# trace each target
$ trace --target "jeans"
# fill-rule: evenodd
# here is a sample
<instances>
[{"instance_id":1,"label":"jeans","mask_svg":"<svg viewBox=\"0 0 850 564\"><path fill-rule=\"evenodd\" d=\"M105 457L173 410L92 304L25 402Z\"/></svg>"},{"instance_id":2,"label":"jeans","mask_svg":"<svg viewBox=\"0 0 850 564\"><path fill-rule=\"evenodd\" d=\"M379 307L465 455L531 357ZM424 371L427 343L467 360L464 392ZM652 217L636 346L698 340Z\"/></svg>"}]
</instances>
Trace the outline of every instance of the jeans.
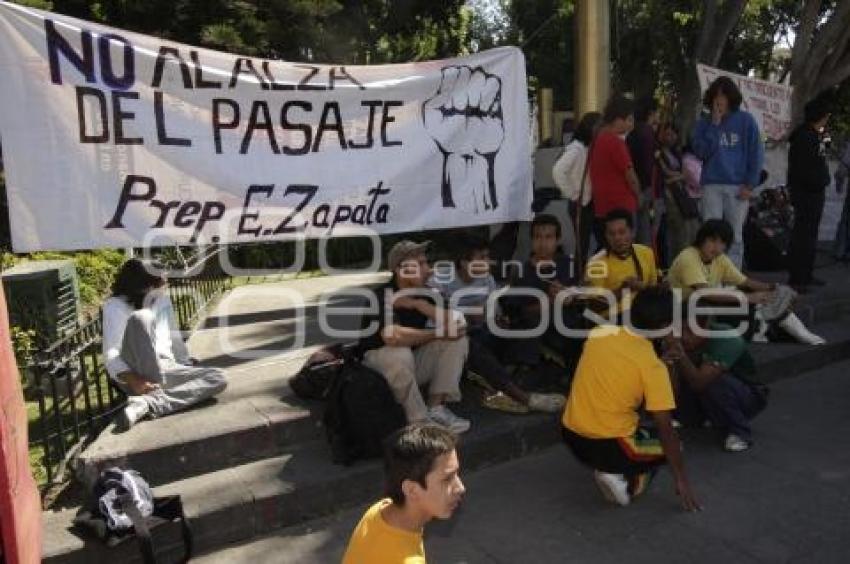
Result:
<instances>
[{"instance_id":1,"label":"jeans","mask_svg":"<svg viewBox=\"0 0 850 564\"><path fill-rule=\"evenodd\" d=\"M677 418L687 425L698 424L702 418L698 415L704 415L711 423L714 428L725 434L734 434L745 440L751 440L750 420L766 407L766 397L748 384L731 374L727 373L722 375L700 392L695 392L685 384L680 387L677 399Z\"/></svg>"},{"instance_id":2,"label":"jeans","mask_svg":"<svg viewBox=\"0 0 850 564\"><path fill-rule=\"evenodd\" d=\"M723 219L731 224L734 235L734 240L727 252L729 257L740 270L743 264L743 228L749 208L749 201L739 199L740 185L706 185L704 189L703 202L703 220L716 219Z\"/></svg>"}]
</instances>

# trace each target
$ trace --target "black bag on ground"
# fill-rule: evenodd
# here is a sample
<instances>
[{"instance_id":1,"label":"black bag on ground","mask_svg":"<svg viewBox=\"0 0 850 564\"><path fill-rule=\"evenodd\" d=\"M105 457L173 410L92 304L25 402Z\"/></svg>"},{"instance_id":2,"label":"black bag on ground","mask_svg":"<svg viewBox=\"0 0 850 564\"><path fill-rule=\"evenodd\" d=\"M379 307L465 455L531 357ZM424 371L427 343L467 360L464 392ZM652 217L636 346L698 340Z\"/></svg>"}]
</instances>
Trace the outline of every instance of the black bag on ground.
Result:
<instances>
[{"instance_id":1,"label":"black bag on ground","mask_svg":"<svg viewBox=\"0 0 850 564\"><path fill-rule=\"evenodd\" d=\"M341 370L333 379L327 394L327 403L323 419L334 463L348 465L356 460L382 456L384 438L406 425L406 417L403 409L397 402L383 375L365 366L352 354L346 358Z\"/></svg>"},{"instance_id":2,"label":"black bag on ground","mask_svg":"<svg viewBox=\"0 0 850 564\"><path fill-rule=\"evenodd\" d=\"M135 471L110 468L102 472L95 484L91 498L87 504L79 510L73 521L75 527L82 532L103 542L111 548L136 537L145 564L161 564L162 560L157 558L157 541L170 523L174 527L179 523L183 547L182 557L178 560L181 564L190 561L193 551L193 535L188 521L185 516L180 495L154 498L146 482ZM107 494L112 501L110 515L105 514L103 498ZM140 499L148 505L144 517L140 509ZM125 518L131 526L123 526L115 520Z\"/></svg>"},{"instance_id":3,"label":"black bag on ground","mask_svg":"<svg viewBox=\"0 0 850 564\"><path fill-rule=\"evenodd\" d=\"M289 381L290 387L299 398L310 400L325 400L333 380L342 370L344 362L344 349L341 343L324 347L310 355L304 366Z\"/></svg>"}]
</instances>

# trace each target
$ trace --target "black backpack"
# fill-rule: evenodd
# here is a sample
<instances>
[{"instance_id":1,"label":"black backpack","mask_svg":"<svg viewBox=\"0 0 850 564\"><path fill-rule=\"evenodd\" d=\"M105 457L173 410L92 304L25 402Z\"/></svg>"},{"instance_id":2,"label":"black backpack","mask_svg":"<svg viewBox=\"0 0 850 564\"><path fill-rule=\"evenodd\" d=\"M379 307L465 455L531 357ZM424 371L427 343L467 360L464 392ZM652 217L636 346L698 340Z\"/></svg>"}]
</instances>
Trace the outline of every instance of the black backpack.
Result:
<instances>
[{"instance_id":1,"label":"black backpack","mask_svg":"<svg viewBox=\"0 0 850 564\"><path fill-rule=\"evenodd\" d=\"M406 425L406 417L403 409L397 402L383 375L363 365L357 357L351 354L346 357L341 371L333 378L326 397L327 402L323 420L335 464L351 465L357 459L367 459L381 456L383 452L383 441L391 434Z\"/></svg>"},{"instance_id":2,"label":"black backpack","mask_svg":"<svg viewBox=\"0 0 850 564\"><path fill-rule=\"evenodd\" d=\"M332 383L343 367L346 353L342 344L334 344L322 348L312 354L304 365L289 381L290 387L299 398L310 400L325 400Z\"/></svg>"}]
</instances>

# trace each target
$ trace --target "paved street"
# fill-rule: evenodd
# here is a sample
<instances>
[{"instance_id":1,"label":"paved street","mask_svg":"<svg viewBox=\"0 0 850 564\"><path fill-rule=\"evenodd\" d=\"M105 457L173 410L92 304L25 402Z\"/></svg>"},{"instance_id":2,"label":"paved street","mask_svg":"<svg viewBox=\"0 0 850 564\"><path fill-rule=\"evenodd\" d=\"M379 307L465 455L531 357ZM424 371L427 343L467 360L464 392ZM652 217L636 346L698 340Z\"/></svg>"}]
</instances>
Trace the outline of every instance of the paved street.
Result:
<instances>
[{"instance_id":1,"label":"paved street","mask_svg":"<svg viewBox=\"0 0 850 564\"><path fill-rule=\"evenodd\" d=\"M596 490L590 474L559 447L468 476L468 499L454 521L430 527L425 541L429 563L556 563L569 562L616 563L629 562L752 563L810 562L821 564L850 562L850 378L850 361L774 384L771 404L755 425L757 443L753 450L740 454L722 453L708 430L691 431L686 436L686 462L705 511L696 515L679 511L668 471L663 471L646 496L625 510L606 505ZM199 563L277 562L282 563L337 562L361 508L319 523L312 529L286 530L275 536L199 559Z\"/></svg>"}]
</instances>

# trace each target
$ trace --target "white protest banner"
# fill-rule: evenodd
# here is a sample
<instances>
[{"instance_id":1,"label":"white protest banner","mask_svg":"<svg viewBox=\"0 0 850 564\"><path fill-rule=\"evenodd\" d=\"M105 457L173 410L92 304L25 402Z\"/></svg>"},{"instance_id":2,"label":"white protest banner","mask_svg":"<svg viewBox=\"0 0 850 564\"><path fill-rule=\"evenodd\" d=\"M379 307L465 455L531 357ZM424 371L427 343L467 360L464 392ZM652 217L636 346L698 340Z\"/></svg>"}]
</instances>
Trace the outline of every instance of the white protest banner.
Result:
<instances>
[{"instance_id":1,"label":"white protest banner","mask_svg":"<svg viewBox=\"0 0 850 564\"><path fill-rule=\"evenodd\" d=\"M751 113L757 122L760 130L767 139L780 140L786 136L791 126L791 117L792 87L748 77L701 64L697 64L697 70L702 91L706 90L713 81L720 76L726 76L732 79L740 89L743 97L742 109Z\"/></svg>"},{"instance_id":2,"label":"white protest banner","mask_svg":"<svg viewBox=\"0 0 850 564\"><path fill-rule=\"evenodd\" d=\"M386 233L525 220L530 217L531 183L527 88L523 54L516 48L500 48L467 57L418 63L376 66L331 66L248 58L189 46L3 2L0 9L0 123L14 248L16 252L176 244L231 243L362 234L366 229Z\"/></svg>"}]
</instances>

